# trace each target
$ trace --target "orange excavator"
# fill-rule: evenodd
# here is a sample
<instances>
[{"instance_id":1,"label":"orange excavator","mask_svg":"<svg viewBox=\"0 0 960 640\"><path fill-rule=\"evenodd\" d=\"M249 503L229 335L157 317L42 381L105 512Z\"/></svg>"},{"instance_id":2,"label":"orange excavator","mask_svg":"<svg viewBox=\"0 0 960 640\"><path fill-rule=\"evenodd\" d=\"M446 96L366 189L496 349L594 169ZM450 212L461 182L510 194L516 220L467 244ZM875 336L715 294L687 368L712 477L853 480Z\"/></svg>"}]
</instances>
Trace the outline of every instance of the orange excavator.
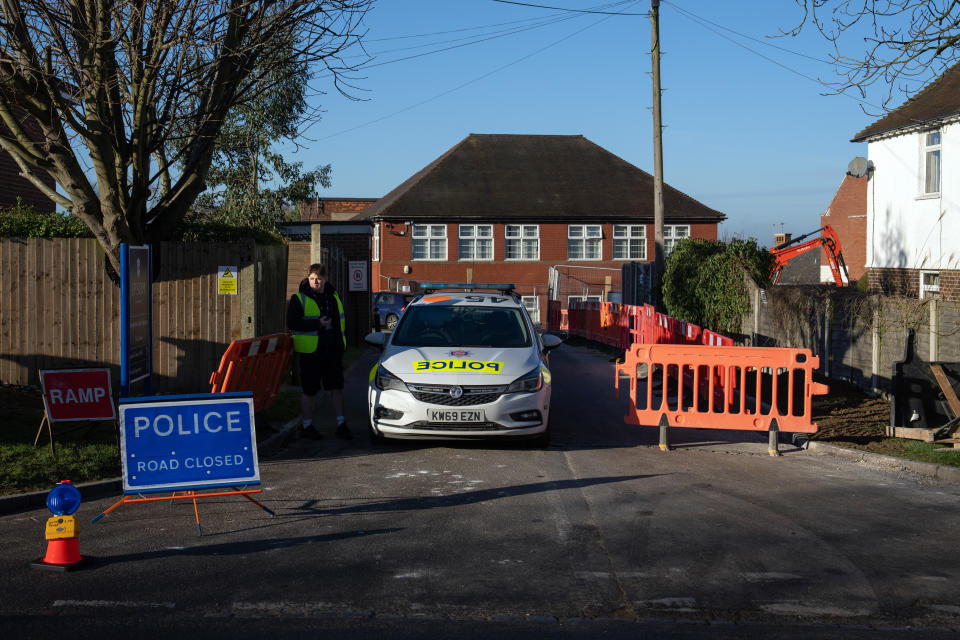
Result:
<instances>
[{"instance_id":1,"label":"orange excavator","mask_svg":"<svg viewBox=\"0 0 960 640\"><path fill-rule=\"evenodd\" d=\"M771 276L773 284L778 284L783 269L790 260L802 254L822 246L826 252L830 269L837 286L849 286L849 278L847 270L842 254L839 238L833 229L829 224L817 230L787 241L770 249L776 261ZM816 234L820 234L819 236L803 242L807 238Z\"/></svg>"}]
</instances>

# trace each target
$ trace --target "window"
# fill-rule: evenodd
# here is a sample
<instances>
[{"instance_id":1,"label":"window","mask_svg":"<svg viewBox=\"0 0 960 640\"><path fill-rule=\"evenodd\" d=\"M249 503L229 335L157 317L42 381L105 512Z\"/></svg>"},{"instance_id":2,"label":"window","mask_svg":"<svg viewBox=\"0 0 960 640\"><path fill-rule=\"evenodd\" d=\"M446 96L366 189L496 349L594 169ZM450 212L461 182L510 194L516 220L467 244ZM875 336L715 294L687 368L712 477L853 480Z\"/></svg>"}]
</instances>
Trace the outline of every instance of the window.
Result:
<instances>
[{"instance_id":1,"label":"window","mask_svg":"<svg viewBox=\"0 0 960 640\"><path fill-rule=\"evenodd\" d=\"M522 303L529 315L531 320L534 324L538 324L540 322L539 313L539 296L521 296Z\"/></svg>"},{"instance_id":2,"label":"window","mask_svg":"<svg viewBox=\"0 0 960 640\"><path fill-rule=\"evenodd\" d=\"M505 226L505 260L539 260L539 225L530 225L509 224Z\"/></svg>"},{"instance_id":3,"label":"window","mask_svg":"<svg viewBox=\"0 0 960 640\"><path fill-rule=\"evenodd\" d=\"M923 189L923 195L934 195L940 193L941 135L939 131L924 133L923 140L923 165L922 169Z\"/></svg>"},{"instance_id":4,"label":"window","mask_svg":"<svg viewBox=\"0 0 960 640\"><path fill-rule=\"evenodd\" d=\"M646 252L645 225L614 225L613 230L613 259L618 260L646 260Z\"/></svg>"},{"instance_id":5,"label":"window","mask_svg":"<svg viewBox=\"0 0 960 640\"><path fill-rule=\"evenodd\" d=\"M571 302L576 302L592 301L601 302L601 295L571 295L567 297L568 308Z\"/></svg>"},{"instance_id":6,"label":"window","mask_svg":"<svg viewBox=\"0 0 960 640\"><path fill-rule=\"evenodd\" d=\"M372 261L376 262L380 260L380 223L377 223L374 225L373 240Z\"/></svg>"},{"instance_id":7,"label":"window","mask_svg":"<svg viewBox=\"0 0 960 640\"><path fill-rule=\"evenodd\" d=\"M922 271L920 275L920 298L941 298L939 272L927 271Z\"/></svg>"},{"instance_id":8,"label":"window","mask_svg":"<svg viewBox=\"0 0 960 640\"><path fill-rule=\"evenodd\" d=\"M447 260L446 225L440 224L414 224L412 232L412 260Z\"/></svg>"},{"instance_id":9,"label":"window","mask_svg":"<svg viewBox=\"0 0 960 640\"><path fill-rule=\"evenodd\" d=\"M493 260L493 239L492 235L493 225L459 225L459 248L458 255L460 260Z\"/></svg>"},{"instance_id":10,"label":"window","mask_svg":"<svg viewBox=\"0 0 960 640\"><path fill-rule=\"evenodd\" d=\"M600 260L602 236L600 225L568 225L568 259L579 260Z\"/></svg>"},{"instance_id":11,"label":"window","mask_svg":"<svg viewBox=\"0 0 960 640\"><path fill-rule=\"evenodd\" d=\"M690 236L690 229L689 225L664 225L664 257L669 256L677 242L682 239Z\"/></svg>"}]
</instances>

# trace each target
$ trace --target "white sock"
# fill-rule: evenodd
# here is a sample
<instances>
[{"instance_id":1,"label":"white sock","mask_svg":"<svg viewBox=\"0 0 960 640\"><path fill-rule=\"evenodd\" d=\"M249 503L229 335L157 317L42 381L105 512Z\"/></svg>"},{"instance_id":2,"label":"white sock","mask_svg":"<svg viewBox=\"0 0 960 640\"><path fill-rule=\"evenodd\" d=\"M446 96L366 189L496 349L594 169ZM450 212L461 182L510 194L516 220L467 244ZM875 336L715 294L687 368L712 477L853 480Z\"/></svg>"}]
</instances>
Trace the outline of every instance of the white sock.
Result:
<instances>
[{"instance_id":1,"label":"white sock","mask_svg":"<svg viewBox=\"0 0 960 640\"><path fill-rule=\"evenodd\" d=\"M338 426L344 424L345 420L344 416L340 415L342 416L337 416L336 420Z\"/></svg>"}]
</instances>

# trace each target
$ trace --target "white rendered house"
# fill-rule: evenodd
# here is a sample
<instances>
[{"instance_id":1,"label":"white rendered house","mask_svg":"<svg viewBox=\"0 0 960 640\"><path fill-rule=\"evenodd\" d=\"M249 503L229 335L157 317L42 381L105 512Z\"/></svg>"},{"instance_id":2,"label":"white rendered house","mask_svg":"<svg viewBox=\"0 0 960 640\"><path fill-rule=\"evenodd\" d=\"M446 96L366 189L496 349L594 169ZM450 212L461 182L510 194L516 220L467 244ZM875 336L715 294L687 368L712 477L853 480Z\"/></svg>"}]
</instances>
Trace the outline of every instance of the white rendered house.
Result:
<instances>
[{"instance_id":1,"label":"white rendered house","mask_svg":"<svg viewBox=\"0 0 960 640\"><path fill-rule=\"evenodd\" d=\"M868 159L866 264L871 291L915 297L934 296L949 300L960 300L960 67L958 63L906 103L857 134L853 142L868 142Z\"/></svg>"}]
</instances>

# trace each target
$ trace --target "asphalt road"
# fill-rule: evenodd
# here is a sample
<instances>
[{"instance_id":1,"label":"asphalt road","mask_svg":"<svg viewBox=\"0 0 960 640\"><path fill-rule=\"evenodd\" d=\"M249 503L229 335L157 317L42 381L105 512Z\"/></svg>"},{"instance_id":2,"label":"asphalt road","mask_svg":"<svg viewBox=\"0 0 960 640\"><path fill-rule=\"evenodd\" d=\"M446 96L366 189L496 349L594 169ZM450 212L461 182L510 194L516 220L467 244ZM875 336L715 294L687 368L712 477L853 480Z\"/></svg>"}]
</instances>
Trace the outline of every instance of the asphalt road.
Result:
<instances>
[{"instance_id":1,"label":"asphalt road","mask_svg":"<svg viewBox=\"0 0 960 640\"><path fill-rule=\"evenodd\" d=\"M274 518L240 497L214 498L199 502L204 535L198 538L189 502L124 505L92 526L88 521L117 499L89 500L80 509L80 550L91 566L68 574L34 570L29 563L43 554L46 509L0 516L0 628L26 636L56 628L72 635L250 637L276 634L336 637L628 637L823 637L827 638L952 637L960 626L960 560L955 541L960 525L960 487L909 475L893 475L830 456L783 446L783 457L768 457L766 435L714 430L672 430L673 451L659 451L656 428L624 425L625 399L613 398L613 368L608 355L565 345L552 353L554 443L545 451L518 445L413 443L371 448L364 435L347 444L332 437L332 420L325 416L323 441L295 440L272 459L260 461L264 503L277 514ZM373 352L348 374L348 418L356 432L363 423L363 389Z\"/></svg>"}]
</instances>

